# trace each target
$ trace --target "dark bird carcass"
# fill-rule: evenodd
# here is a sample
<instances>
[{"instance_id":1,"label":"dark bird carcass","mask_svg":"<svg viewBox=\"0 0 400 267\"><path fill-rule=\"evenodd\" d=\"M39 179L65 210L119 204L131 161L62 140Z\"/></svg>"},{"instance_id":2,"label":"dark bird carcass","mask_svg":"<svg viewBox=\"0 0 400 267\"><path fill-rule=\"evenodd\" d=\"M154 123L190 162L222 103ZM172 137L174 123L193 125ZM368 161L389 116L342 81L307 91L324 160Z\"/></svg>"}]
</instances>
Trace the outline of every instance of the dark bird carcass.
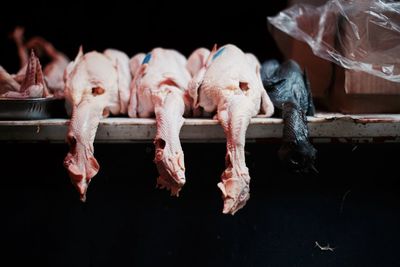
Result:
<instances>
[{"instance_id":1,"label":"dark bird carcass","mask_svg":"<svg viewBox=\"0 0 400 267\"><path fill-rule=\"evenodd\" d=\"M281 116L284 122L283 131L283 142L278 153L281 160L292 169L301 172L307 172L311 170L317 172L314 166L317 151L309 141L309 134L307 124L307 116L313 116L315 112L310 86L305 71L303 72L297 63L293 60L289 60L281 64L276 60L270 60L263 63L261 73L263 84L267 91L269 96L275 107L277 116Z\"/></svg>"}]
</instances>

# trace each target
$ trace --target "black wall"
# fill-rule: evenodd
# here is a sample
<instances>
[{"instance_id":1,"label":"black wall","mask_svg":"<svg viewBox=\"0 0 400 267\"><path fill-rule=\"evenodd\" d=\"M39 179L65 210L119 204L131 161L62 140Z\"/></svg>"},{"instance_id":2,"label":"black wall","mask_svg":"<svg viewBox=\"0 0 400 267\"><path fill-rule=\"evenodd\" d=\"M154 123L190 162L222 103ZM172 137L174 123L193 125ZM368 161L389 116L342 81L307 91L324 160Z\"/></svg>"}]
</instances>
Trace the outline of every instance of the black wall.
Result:
<instances>
[{"instance_id":1,"label":"black wall","mask_svg":"<svg viewBox=\"0 0 400 267\"><path fill-rule=\"evenodd\" d=\"M228 43L234 43L247 52L255 53L261 60L280 56L272 38L268 34L266 17L274 15L286 6L283 0L267 3L265 8L258 5L244 2L240 4L231 3L219 4L211 2L194 2L190 1L186 4L179 4L166 1L159 3L150 1L123 3L128 1L110 1L104 4L81 1L50 1L36 0L25 3L11 3L10 12L2 12L0 18L0 64L12 73L18 70L18 60L15 45L7 36L17 24L26 27L26 39L36 35L40 35L52 42L57 49L64 52L72 59L77 53L79 45L83 45L85 51L96 50L102 51L106 48L112 47L125 51L130 57L139 52L146 52L157 46L177 49L187 56L196 48L203 46L211 49L214 44L222 45Z\"/></svg>"},{"instance_id":2,"label":"black wall","mask_svg":"<svg viewBox=\"0 0 400 267\"><path fill-rule=\"evenodd\" d=\"M234 216L222 214L222 198L216 185L224 168L225 144L182 144L185 154L187 182L179 198L170 197L167 191L155 189L156 169L152 161L154 153L152 144L95 144L95 154L102 168L90 185L86 203L82 205L61 163L67 151L67 145L33 144L0 144L1 181L0 188L1 222L6 225L0 228L2 263L11 260L6 266L85 266L399 266L400 212L398 177L398 157L399 145L362 145L358 146L330 144L315 146L319 151L318 167L320 175L300 175L287 172L278 162L276 154L278 146L271 144L247 144L247 162L251 176L251 197L247 205ZM330 244L334 251L322 251L315 247L315 241L322 245Z\"/></svg>"}]
</instances>

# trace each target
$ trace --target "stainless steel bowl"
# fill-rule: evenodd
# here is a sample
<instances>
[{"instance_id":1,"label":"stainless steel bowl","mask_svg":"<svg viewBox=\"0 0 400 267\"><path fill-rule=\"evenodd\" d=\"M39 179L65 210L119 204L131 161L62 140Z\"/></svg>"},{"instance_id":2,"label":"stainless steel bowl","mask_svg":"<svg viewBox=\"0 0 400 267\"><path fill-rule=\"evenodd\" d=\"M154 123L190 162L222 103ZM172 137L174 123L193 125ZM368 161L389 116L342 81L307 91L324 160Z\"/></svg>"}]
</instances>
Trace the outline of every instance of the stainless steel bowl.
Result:
<instances>
[{"instance_id":1,"label":"stainless steel bowl","mask_svg":"<svg viewBox=\"0 0 400 267\"><path fill-rule=\"evenodd\" d=\"M62 99L56 99L51 97L49 98L42 98L22 99L0 98L0 120L32 120L54 118L65 118L66 114L64 100Z\"/></svg>"}]
</instances>

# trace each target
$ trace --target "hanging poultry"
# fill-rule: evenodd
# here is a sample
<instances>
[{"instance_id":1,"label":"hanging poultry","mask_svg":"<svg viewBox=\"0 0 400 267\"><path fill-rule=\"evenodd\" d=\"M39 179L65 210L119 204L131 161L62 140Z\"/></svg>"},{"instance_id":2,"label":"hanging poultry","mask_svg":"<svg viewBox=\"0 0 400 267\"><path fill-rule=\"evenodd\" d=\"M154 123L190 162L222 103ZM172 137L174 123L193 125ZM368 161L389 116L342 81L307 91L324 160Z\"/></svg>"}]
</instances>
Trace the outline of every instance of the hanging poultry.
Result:
<instances>
[{"instance_id":1,"label":"hanging poultry","mask_svg":"<svg viewBox=\"0 0 400 267\"><path fill-rule=\"evenodd\" d=\"M129 116L134 117L147 118L155 116L157 129L156 136L154 140L155 150L155 156L154 161L159 173L157 180L157 185L162 188L165 188L171 191L171 195L178 195L186 180L185 173L184 155L179 138L179 133L184 121L183 115L189 113L190 109L189 99L186 94L186 90L191 77L186 67L186 58L175 50L159 48L155 48L143 58L141 65L137 67L137 63L138 59L142 58L144 54L139 54L131 60L131 70L137 68L135 75L131 88L131 95L129 107Z\"/></svg>"},{"instance_id":2,"label":"hanging poultry","mask_svg":"<svg viewBox=\"0 0 400 267\"><path fill-rule=\"evenodd\" d=\"M202 68L198 72L191 81L189 87L189 93L193 100L194 114L209 113L217 113L215 117L219 121L223 128L227 139L227 151L225 159L226 169L221 176L222 181L218 185L222 193L224 201L223 213L228 213L233 214L245 205L250 196L249 191L250 178L248 169L245 162L245 134L251 118L263 112L264 116L272 116L274 108L266 92L263 87L260 75L260 65L257 59L253 55L244 53L236 46L229 44L222 47L217 50L215 46Z\"/></svg>"},{"instance_id":3,"label":"hanging poultry","mask_svg":"<svg viewBox=\"0 0 400 267\"><path fill-rule=\"evenodd\" d=\"M306 115L313 116L315 112L310 86L305 71L304 74L298 64L294 60L289 60L281 64L275 60L269 60L264 63L262 67L262 77L263 83L275 107L278 111L284 122L283 133L283 143L278 153L281 160L288 166L296 171L307 172L310 170L317 172L314 166L317 151L309 141L309 135Z\"/></svg>"},{"instance_id":4,"label":"hanging poultry","mask_svg":"<svg viewBox=\"0 0 400 267\"><path fill-rule=\"evenodd\" d=\"M116 50L106 50L103 54L96 52L83 53L81 48L78 54L74 61L69 64L66 70L65 81L65 93L66 99L72 107L72 115L67 135L67 142L71 148L64 161L64 165L67 169L72 182L79 192L81 200L85 201L88 186L92 178L96 175L99 170L99 165L93 154L94 150L93 144L98 126L101 118L109 116L110 113L115 115L126 112L126 108L128 104L128 100L126 96L129 91L129 86L131 78L129 68L129 58L123 53Z\"/></svg>"}]
</instances>

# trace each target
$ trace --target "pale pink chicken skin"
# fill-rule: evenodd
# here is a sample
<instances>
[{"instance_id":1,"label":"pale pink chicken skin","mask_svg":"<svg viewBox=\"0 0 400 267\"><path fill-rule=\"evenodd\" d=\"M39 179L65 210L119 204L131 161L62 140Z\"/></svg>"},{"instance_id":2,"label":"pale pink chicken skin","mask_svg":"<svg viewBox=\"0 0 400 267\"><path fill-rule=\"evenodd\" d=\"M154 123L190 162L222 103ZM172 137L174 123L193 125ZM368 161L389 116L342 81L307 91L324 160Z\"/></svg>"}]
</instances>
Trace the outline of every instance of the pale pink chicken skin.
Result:
<instances>
[{"instance_id":1,"label":"pale pink chicken skin","mask_svg":"<svg viewBox=\"0 0 400 267\"><path fill-rule=\"evenodd\" d=\"M58 55L52 45L45 41L44 39L36 37L31 39L27 44L24 44L23 39L24 28L17 27L14 31L11 36L14 40L17 46L18 52L20 59L21 68L17 74L10 75L3 69L0 70L0 80L1 86L0 93L0 97L25 99L26 98L41 98L55 95L50 93L51 90L48 89L49 82L46 77L46 73L50 77L54 77L55 70L59 70L60 68L54 68L56 61L53 57L51 63L47 65L44 71L42 71L42 67L38 58L33 48L38 48L42 49L47 53L52 51L55 58ZM62 80L64 70L68 61L64 61L64 68L57 72L58 78ZM29 56L28 50L32 51ZM64 87L62 82L62 87Z\"/></svg>"},{"instance_id":2,"label":"pale pink chicken skin","mask_svg":"<svg viewBox=\"0 0 400 267\"><path fill-rule=\"evenodd\" d=\"M203 77L205 70L204 66L206 65L207 61L209 58L211 51L205 48L199 48L195 50L194 50L190 56L189 57L187 63L187 68L191 74L192 78L195 77ZM211 114L202 110L198 108L194 109L192 108L192 116L194 117L198 117L202 116L207 117L211 116ZM191 106L193 106L193 98L189 95L189 91L187 91L188 101L189 102ZM200 75L199 72L203 72Z\"/></svg>"},{"instance_id":3,"label":"pale pink chicken skin","mask_svg":"<svg viewBox=\"0 0 400 267\"><path fill-rule=\"evenodd\" d=\"M159 174L157 181L158 186L171 190L171 195L178 195L186 180L185 173L184 156L179 138L179 133L184 121L183 117L184 113L190 109L190 104L186 103L185 92L189 81L191 77L186 67L186 58L175 50L155 48L143 59L142 63L136 72L131 90L131 98L128 112L130 117L137 117L146 118L155 116L157 123L157 130L154 142L156 148L154 161L157 167Z\"/></svg>"},{"instance_id":4,"label":"pale pink chicken skin","mask_svg":"<svg viewBox=\"0 0 400 267\"><path fill-rule=\"evenodd\" d=\"M19 92L20 88L20 85L4 68L0 66L0 97L1 97L5 94L11 91L12 92Z\"/></svg>"},{"instance_id":5,"label":"pale pink chicken skin","mask_svg":"<svg viewBox=\"0 0 400 267\"><path fill-rule=\"evenodd\" d=\"M258 61L252 54L244 54L240 49L233 45L226 45L217 50L214 48L204 66L191 81L188 90L193 99L193 109L201 109L209 113L217 112L216 116L223 128L227 139L227 151L225 161L226 169L221 176L221 181L218 186L222 192L224 203L223 213L228 213L233 214L245 205L250 196L249 191L250 178L248 169L245 162L245 134L251 118L262 112L266 116L271 116L273 113L273 105L263 87L259 71L260 69Z\"/></svg>"},{"instance_id":6,"label":"pale pink chicken skin","mask_svg":"<svg viewBox=\"0 0 400 267\"><path fill-rule=\"evenodd\" d=\"M209 50L205 48L199 48L192 52L192 53L188 58L186 66L192 77L196 75L203 67L207 60L210 54L210 50Z\"/></svg>"},{"instance_id":7,"label":"pale pink chicken skin","mask_svg":"<svg viewBox=\"0 0 400 267\"><path fill-rule=\"evenodd\" d=\"M103 54L108 57L112 62L117 71L118 77L119 98L120 102L120 113L127 115L130 96L130 86L132 78L130 67L130 60L128 56L124 53L115 49L106 49Z\"/></svg>"},{"instance_id":8,"label":"pale pink chicken skin","mask_svg":"<svg viewBox=\"0 0 400 267\"><path fill-rule=\"evenodd\" d=\"M9 98L16 98L20 99L31 98L43 98L51 96L47 88L42 71L41 64L32 49L30 56L28 60L27 66L24 73L22 81L20 86L16 81L11 82L10 78L13 76L7 74L4 70L3 76L8 85L8 91L3 92L0 97Z\"/></svg>"},{"instance_id":9,"label":"pale pink chicken skin","mask_svg":"<svg viewBox=\"0 0 400 267\"><path fill-rule=\"evenodd\" d=\"M13 77L20 82L23 78L26 71L29 56L28 55L28 51L33 49L37 52L38 51L42 52L52 60L44 67L43 71L43 75L47 86L50 92L54 97L59 98L64 98L64 87L65 87L63 78L65 69L69 63L69 59L62 53L55 49L51 43L40 37L35 37L31 38L28 42L24 43L23 40L24 28L18 27L13 31L12 37L17 45L18 53L20 60L21 68L19 72Z\"/></svg>"},{"instance_id":10,"label":"pale pink chicken skin","mask_svg":"<svg viewBox=\"0 0 400 267\"><path fill-rule=\"evenodd\" d=\"M81 200L85 201L88 186L92 178L96 175L99 170L99 165L93 154L94 152L93 144L98 126L101 118L110 114L119 114L122 110L121 91L128 90L129 83L125 84L126 88L119 88L120 85L119 80L124 77L119 77L118 64L124 64L120 60L116 61L109 59L114 56L114 52L107 52L108 57L97 52L90 52L83 55L82 50L80 50L75 60L68 65L65 75L65 92L66 100L72 105L72 115L67 136L67 141L70 146L70 150L64 161L64 165L68 171L72 182L79 192ZM124 68L129 66L129 60L126 60ZM128 105L125 99L125 105Z\"/></svg>"},{"instance_id":11,"label":"pale pink chicken skin","mask_svg":"<svg viewBox=\"0 0 400 267\"><path fill-rule=\"evenodd\" d=\"M47 85L50 91L55 97L60 98L64 98L64 90L65 86L63 76L64 76L64 72L70 61L64 54L56 50L53 45L42 38L38 37L34 37L27 42L26 47L29 49L42 49L47 56L51 59L51 62L46 65L43 70L44 77Z\"/></svg>"},{"instance_id":12,"label":"pale pink chicken skin","mask_svg":"<svg viewBox=\"0 0 400 267\"><path fill-rule=\"evenodd\" d=\"M136 111L129 113L129 110L133 110L133 107L137 108L138 103L137 102L137 95L136 91L137 91L135 78L143 61L145 57L145 53L140 53L133 56L130 60L129 65L132 78L130 86L130 100L129 102L128 113L130 117L137 117ZM131 96L133 95L134 97Z\"/></svg>"},{"instance_id":13,"label":"pale pink chicken skin","mask_svg":"<svg viewBox=\"0 0 400 267\"><path fill-rule=\"evenodd\" d=\"M143 53L138 53L129 60L129 65L132 77L135 77L135 75L139 68L141 66L144 59L146 55ZM132 80L133 82L133 79Z\"/></svg>"}]
</instances>

